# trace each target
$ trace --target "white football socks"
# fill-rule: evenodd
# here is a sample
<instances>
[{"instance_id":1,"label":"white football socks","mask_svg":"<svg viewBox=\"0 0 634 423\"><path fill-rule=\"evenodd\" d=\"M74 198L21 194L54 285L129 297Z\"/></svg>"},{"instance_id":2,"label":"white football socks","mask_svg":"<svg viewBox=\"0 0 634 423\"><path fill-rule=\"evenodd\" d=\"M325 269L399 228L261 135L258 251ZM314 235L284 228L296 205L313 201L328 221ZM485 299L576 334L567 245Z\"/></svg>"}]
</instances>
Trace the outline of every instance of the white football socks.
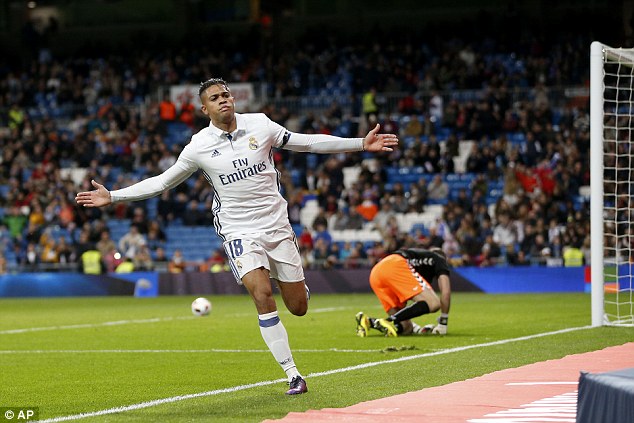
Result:
<instances>
[{"instance_id":1,"label":"white football socks","mask_svg":"<svg viewBox=\"0 0 634 423\"><path fill-rule=\"evenodd\" d=\"M274 357L286 373L289 381L296 376L301 376L297 369L293 359L288 340L286 329L279 318L277 310L269 313L258 315L261 334L264 340Z\"/></svg>"}]
</instances>

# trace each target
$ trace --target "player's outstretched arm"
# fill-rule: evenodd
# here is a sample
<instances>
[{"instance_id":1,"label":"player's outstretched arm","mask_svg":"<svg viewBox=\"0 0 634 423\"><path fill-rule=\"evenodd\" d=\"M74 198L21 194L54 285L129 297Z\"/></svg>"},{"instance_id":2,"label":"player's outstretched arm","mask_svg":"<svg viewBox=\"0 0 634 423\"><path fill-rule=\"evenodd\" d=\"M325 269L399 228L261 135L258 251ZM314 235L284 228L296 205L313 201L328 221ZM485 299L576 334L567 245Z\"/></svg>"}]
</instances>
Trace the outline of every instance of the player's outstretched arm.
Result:
<instances>
[{"instance_id":1,"label":"player's outstretched arm","mask_svg":"<svg viewBox=\"0 0 634 423\"><path fill-rule=\"evenodd\" d=\"M371 130L370 130L363 140L363 147L364 151L376 152L383 151L392 151L394 146L398 145L398 139L397 135L393 134L377 134L380 129L380 125L378 124Z\"/></svg>"},{"instance_id":2,"label":"player's outstretched arm","mask_svg":"<svg viewBox=\"0 0 634 423\"><path fill-rule=\"evenodd\" d=\"M77 194L75 199L76 203L85 207L102 207L112 203L110 193L104 186L98 183L94 180L91 180L91 184L97 189L91 191L81 192Z\"/></svg>"}]
</instances>

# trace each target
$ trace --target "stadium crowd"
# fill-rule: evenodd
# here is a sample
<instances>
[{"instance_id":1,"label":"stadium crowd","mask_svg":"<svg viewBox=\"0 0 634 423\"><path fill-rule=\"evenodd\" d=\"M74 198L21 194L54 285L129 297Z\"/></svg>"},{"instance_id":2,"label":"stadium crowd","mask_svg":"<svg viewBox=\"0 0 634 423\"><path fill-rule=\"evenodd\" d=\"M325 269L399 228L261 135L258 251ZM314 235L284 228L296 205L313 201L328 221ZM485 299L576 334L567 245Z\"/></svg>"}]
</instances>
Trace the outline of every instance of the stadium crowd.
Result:
<instances>
[{"instance_id":1,"label":"stadium crowd","mask_svg":"<svg viewBox=\"0 0 634 423\"><path fill-rule=\"evenodd\" d=\"M452 39L426 44L379 42L369 45L327 44L278 55L212 53L203 47L176 53L147 51L129 56L87 57L57 57L43 53L25 67L4 65L0 70L0 273L16 267L29 270L80 266L84 252L98 250L106 270L113 271L122 263L133 263L134 269L166 269L177 272L189 269L220 271L226 269L221 248L209 250L209 259L192 264L180 250L167 257L168 227L210 225L213 190L201 174L151 203L121 204L106 210L80 208L72 202L76 192L89 189L92 178L114 189L162 171L173 163L187 139L170 140L169 129L177 124L193 131L207 123L188 102L179 108L160 93L171 84L197 83L215 75L230 81L257 82L268 87L269 102L258 109L291 131L357 135L373 122L381 123L383 131L399 133L402 147L371 162L361 152L319 157L279 150L274 156L282 177L282 186L307 267L355 267L372 265L396 247L442 246L454 265L475 266L549 264L579 265L589 261L589 204L580 195L580 188L589 185L589 111L586 97L566 98L560 88L588 86L588 39L565 37L553 42L531 38L510 46L498 40L471 41ZM397 214L422 212L432 204L443 208L434 225L399 228ZM331 231L377 229L383 241L333 242ZM455 174L464 141L473 141L464 161L464 172L473 176L467 187L452 191L446 176ZM291 97L325 99L325 107L289 108L279 101ZM389 181L389 169L423 169L418 182ZM317 199L320 211L310 225L301 226L302 209L310 198ZM130 223L127 234L113 240L109 227L116 220ZM356 180L346 187L342 169L355 166L361 169ZM492 197L490 187L501 183L504 191Z\"/></svg>"}]
</instances>

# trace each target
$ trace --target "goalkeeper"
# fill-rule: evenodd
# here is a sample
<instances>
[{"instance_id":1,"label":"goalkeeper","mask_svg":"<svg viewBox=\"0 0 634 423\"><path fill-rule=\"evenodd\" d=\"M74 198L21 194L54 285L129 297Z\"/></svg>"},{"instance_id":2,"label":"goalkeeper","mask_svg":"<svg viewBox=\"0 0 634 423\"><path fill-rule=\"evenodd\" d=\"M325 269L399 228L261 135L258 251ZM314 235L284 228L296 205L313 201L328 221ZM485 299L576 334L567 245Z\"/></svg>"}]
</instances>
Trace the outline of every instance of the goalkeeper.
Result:
<instances>
[{"instance_id":1,"label":"goalkeeper","mask_svg":"<svg viewBox=\"0 0 634 423\"><path fill-rule=\"evenodd\" d=\"M357 336L366 337L371 328L381 331L386 336L398 336L429 333L443 335L447 334L448 315L450 307L451 290L450 285L450 272L444 252L438 248L427 250L415 248L397 250L383 259L372 268L370 276L370 285L385 310L388 314L388 318L374 318L367 316L362 312L357 313ZM422 327L411 320L416 317L435 312L440 309L441 313L436 325L427 325ZM436 279L440 290L440 298L434 291L431 284Z\"/></svg>"}]
</instances>

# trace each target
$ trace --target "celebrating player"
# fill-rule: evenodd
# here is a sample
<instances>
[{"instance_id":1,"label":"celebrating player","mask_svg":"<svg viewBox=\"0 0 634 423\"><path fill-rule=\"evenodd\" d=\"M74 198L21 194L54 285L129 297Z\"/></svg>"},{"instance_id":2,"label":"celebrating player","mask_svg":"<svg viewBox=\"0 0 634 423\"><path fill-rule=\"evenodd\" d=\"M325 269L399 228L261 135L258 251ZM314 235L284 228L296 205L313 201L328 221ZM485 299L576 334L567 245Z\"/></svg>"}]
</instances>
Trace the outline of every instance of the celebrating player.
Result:
<instances>
[{"instance_id":1,"label":"celebrating player","mask_svg":"<svg viewBox=\"0 0 634 423\"><path fill-rule=\"evenodd\" d=\"M443 251L437 247L429 250L411 248L396 251L383 259L372 268L370 276L370 284L375 294L388 314L388 318L374 318L366 316L363 312L357 313L357 336L366 337L371 328L379 330L386 336L395 336L428 333L443 335L447 334L448 315L450 307L451 290L450 285L450 271ZM427 325L422 327L410 320L416 317L440 310L441 314L436 325ZM440 299L430 284L436 279L441 292ZM410 300L411 304L407 305Z\"/></svg>"},{"instance_id":2,"label":"celebrating player","mask_svg":"<svg viewBox=\"0 0 634 423\"><path fill-rule=\"evenodd\" d=\"M306 382L296 367L290 348L286 330L279 318L270 280L276 280L285 305L292 314L299 316L306 314L308 307L308 289L305 284L300 254L287 214L287 204L279 191L279 175L274 165L272 148L281 148L300 152L329 153L360 151L378 152L389 151L398 144L397 136L392 134L379 134L379 124L363 138L343 138L319 134L309 135L290 132L263 114L255 113L240 114L235 112L235 100L225 80L213 78L201 83L199 90L202 112L211 119L210 125L192 136L191 142L183 149L175 164L162 173L122 189L111 191L93 180L92 184L97 190L77 193L76 202L86 207L99 207L122 201L135 201L152 197L178 185L199 169L214 188L213 212L215 229L221 239L237 282L245 286L255 303L262 337L275 358L288 376L289 386L288 395L307 393Z\"/></svg>"}]
</instances>

